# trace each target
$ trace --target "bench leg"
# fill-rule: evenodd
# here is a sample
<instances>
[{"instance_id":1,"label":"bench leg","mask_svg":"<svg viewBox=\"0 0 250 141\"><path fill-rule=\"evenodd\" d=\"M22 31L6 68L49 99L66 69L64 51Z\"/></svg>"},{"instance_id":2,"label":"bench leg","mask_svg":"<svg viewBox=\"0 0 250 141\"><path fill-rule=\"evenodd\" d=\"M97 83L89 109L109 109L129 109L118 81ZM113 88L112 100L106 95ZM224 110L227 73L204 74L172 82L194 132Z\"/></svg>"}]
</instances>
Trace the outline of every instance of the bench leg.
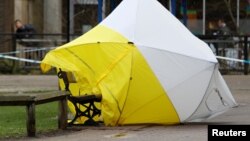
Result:
<instances>
[{"instance_id":1,"label":"bench leg","mask_svg":"<svg viewBox=\"0 0 250 141\"><path fill-rule=\"evenodd\" d=\"M35 119L35 103L30 103L32 104L27 105L27 118L26 122L27 126L27 133L29 137L34 137L36 133L36 129L35 124L36 124Z\"/></svg>"},{"instance_id":2,"label":"bench leg","mask_svg":"<svg viewBox=\"0 0 250 141\"><path fill-rule=\"evenodd\" d=\"M67 125L67 113L68 115L67 110L67 97L65 97L65 98L59 101L59 108L58 123L58 128L60 129L64 129L62 130L66 129Z\"/></svg>"}]
</instances>

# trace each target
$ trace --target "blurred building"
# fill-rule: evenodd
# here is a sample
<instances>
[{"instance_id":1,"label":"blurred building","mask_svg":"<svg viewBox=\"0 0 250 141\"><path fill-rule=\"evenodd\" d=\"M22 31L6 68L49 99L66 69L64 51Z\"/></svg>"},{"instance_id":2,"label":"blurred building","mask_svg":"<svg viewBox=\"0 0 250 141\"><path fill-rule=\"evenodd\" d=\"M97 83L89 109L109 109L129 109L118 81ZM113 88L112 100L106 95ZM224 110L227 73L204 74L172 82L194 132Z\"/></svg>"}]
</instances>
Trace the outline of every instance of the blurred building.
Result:
<instances>
[{"instance_id":1,"label":"blurred building","mask_svg":"<svg viewBox=\"0 0 250 141\"><path fill-rule=\"evenodd\" d=\"M14 28L13 23L15 19L19 19L25 23L33 24L37 31L37 32L41 33L45 32L46 33L61 33L62 29L62 0L2 0L0 4L0 10L1 10L0 14L1 18L0 24L4 26L0 26L0 32L5 31L3 32L9 33L13 32Z\"/></svg>"},{"instance_id":2,"label":"blurred building","mask_svg":"<svg viewBox=\"0 0 250 141\"><path fill-rule=\"evenodd\" d=\"M181 21L196 35L204 34L208 34L209 26L210 23L217 25L217 21L220 19L224 19L234 34L250 34L250 28L248 28L250 23L250 0L240 0L226 1L204 0L158 0L162 5L168 9ZM102 18L104 18L123 0L70 0L70 13L71 17L70 28L71 33L84 33L98 23L98 15L101 13L98 13L98 5L100 1L103 3L102 12Z\"/></svg>"},{"instance_id":3,"label":"blurred building","mask_svg":"<svg viewBox=\"0 0 250 141\"><path fill-rule=\"evenodd\" d=\"M70 18L70 33L73 34L82 34L86 32L99 23L98 18L104 19L105 17L111 13L111 11L115 9L115 8L122 0L70 0L69 2L69 6L70 12L69 10ZM67 0L64 0L63 3L63 9L67 9L67 4L66 6ZM67 11L64 11L64 15L67 14ZM64 32L66 28L64 26L63 30ZM101 1L102 3L103 4L97 3ZM98 6L102 5L101 6L101 7Z\"/></svg>"},{"instance_id":4,"label":"blurred building","mask_svg":"<svg viewBox=\"0 0 250 141\"><path fill-rule=\"evenodd\" d=\"M63 16L62 15L62 0L2 0L0 4L0 33L15 33L14 20L19 19L24 23L32 24L38 33L62 33ZM0 45L0 51L6 51L11 50L10 46L11 42L10 41L12 37L7 35L3 36L2 34L0 37L1 44L2 43L4 43Z\"/></svg>"},{"instance_id":5,"label":"blurred building","mask_svg":"<svg viewBox=\"0 0 250 141\"><path fill-rule=\"evenodd\" d=\"M14 33L15 30L12 22L16 19L20 19L25 23L33 24L38 33L66 33L69 25L71 34L83 34L99 23L98 19L103 19L112 12L115 8L122 0L1 0L0 7L0 33ZM219 1L211 0L157 0L168 9L194 33L198 35L203 34L208 34L209 26L213 24L216 26L217 19L223 18L234 33L243 34L250 34L250 0ZM11 37L1 35L0 38L1 43L0 50L8 50L9 46L7 44ZM100 12L100 2L102 2L101 13ZM67 17L68 13L70 16L69 20Z\"/></svg>"}]
</instances>

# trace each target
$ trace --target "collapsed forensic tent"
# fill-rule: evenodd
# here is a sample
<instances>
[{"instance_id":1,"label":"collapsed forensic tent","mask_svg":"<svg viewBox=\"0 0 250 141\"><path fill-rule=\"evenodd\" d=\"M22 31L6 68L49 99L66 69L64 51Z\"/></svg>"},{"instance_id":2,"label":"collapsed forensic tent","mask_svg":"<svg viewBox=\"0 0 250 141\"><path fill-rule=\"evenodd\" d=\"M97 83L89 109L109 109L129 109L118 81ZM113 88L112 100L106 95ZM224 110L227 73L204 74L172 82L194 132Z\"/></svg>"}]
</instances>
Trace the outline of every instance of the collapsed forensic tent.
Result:
<instances>
[{"instance_id":1,"label":"collapsed forensic tent","mask_svg":"<svg viewBox=\"0 0 250 141\"><path fill-rule=\"evenodd\" d=\"M209 47L202 41L197 38L180 22L156 0L123 0L119 6L103 21L87 33L72 41L49 52L42 61L41 67L44 72L48 71L52 66L61 69L66 72L73 74L76 82L69 85L69 89L73 95L96 94L102 94L101 109L101 115L105 124L111 126L131 124L142 124L146 123L159 124L175 124L183 122L198 121L212 117L227 110L232 107L236 106L236 102L232 96L230 91L218 70L218 62Z\"/></svg>"}]
</instances>

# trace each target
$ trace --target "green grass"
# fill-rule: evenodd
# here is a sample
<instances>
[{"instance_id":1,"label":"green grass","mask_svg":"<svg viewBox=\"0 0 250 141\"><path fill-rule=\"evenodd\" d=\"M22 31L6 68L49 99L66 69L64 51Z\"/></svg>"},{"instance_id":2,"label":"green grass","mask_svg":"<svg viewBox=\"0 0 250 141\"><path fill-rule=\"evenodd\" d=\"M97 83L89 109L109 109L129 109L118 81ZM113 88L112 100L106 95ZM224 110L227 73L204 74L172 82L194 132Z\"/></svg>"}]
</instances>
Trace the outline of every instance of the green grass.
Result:
<instances>
[{"instance_id":1,"label":"green grass","mask_svg":"<svg viewBox=\"0 0 250 141\"><path fill-rule=\"evenodd\" d=\"M0 106L0 139L3 138L8 138L15 137L13 138L25 136L27 135L26 128L26 107L24 106ZM58 102L53 102L51 103L39 105L36 106L36 129L38 133L57 129L57 122L58 106Z\"/></svg>"}]
</instances>

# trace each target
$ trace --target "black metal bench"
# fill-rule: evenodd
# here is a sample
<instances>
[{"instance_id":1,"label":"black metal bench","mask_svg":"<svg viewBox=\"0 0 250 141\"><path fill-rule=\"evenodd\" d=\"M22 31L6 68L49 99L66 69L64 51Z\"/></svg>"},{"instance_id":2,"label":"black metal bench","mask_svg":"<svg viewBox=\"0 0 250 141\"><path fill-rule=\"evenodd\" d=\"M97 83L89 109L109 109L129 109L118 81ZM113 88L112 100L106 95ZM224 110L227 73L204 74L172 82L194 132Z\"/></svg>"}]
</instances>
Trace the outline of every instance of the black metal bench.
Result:
<instances>
[{"instance_id":1,"label":"black metal bench","mask_svg":"<svg viewBox=\"0 0 250 141\"><path fill-rule=\"evenodd\" d=\"M101 114L101 110L97 108L98 107L94 104L97 102L101 102L102 98L102 96L101 94L97 95L91 94L86 94L77 96L73 96L71 93L68 98L69 101L74 105L75 111L76 113L74 117L68 124L69 126L74 125L78 125L80 124L75 124L75 122L78 118L82 117L86 117L88 119L81 125L86 125L91 126L91 125L95 126L99 125L99 122L97 122L93 119L96 117L100 116ZM68 74L60 69L59 68L58 76L61 80L62 78L65 85L65 90L70 92L69 87L70 83L76 83L72 81L69 76L70 75L68 72ZM85 107L83 108L80 107Z\"/></svg>"}]
</instances>

